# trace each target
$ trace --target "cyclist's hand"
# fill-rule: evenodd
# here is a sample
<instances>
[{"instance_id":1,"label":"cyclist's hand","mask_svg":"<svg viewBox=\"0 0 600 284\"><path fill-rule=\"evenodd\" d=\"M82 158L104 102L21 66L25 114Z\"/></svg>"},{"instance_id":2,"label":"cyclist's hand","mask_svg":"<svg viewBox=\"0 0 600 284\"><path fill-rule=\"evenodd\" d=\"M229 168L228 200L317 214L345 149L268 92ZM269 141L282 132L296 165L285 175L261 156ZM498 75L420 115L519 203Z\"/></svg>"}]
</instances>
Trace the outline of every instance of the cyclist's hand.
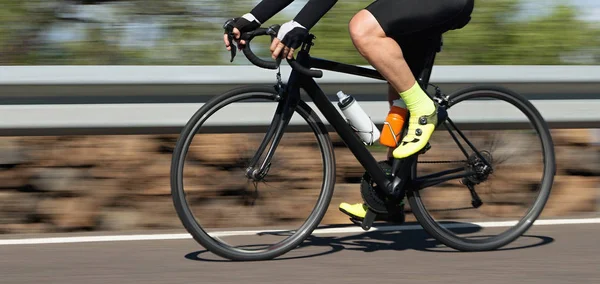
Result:
<instances>
[{"instance_id":1,"label":"cyclist's hand","mask_svg":"<svg viewBox=\"0 0 600 284\"><path fill-rule=\"evenodd\" d=\"M245 44L245 41L243 40L239 41L240 35L240 31L236 28L234 26L233 31L233 37L236 41L238 44L239 49L243 48L240 46ZM223 36L226 48L228 51L231 50L231 44L229 41L227 33L225 33L224 36Z\"/></svg>"},{"instance_id":2,"label":"cyclist's hand","mask_svg":"<svg viewBox=\"0 0 600 284\"><path fill-rule=\"evenodd\" d=\"M245 40L240 40L241 33L243 33L255 30L261 25L252 14L248 13L241 17L232 19L234 20L233 36L234 40L237 42L239 50L240 48L241 50L246 43ZM231 44L229 41L226 31L223 37L225 45L227 50L231 50Z\"/></svg>"},{"instance_id":3,"label":"cyclist's hand","mask_svg":"<svg viewBox=\"0 0 600 284\"><path fill-rule=\"evenodd\" d=\"M289 21L291 22L284 23L280 28L277 36L271 44L270 49L272 53L272 58L275 59L281 55L282 58L292 59L294 51L300 46L308 34L308 30L298 23L294 21Z\"/></svg>"}]
</instances>

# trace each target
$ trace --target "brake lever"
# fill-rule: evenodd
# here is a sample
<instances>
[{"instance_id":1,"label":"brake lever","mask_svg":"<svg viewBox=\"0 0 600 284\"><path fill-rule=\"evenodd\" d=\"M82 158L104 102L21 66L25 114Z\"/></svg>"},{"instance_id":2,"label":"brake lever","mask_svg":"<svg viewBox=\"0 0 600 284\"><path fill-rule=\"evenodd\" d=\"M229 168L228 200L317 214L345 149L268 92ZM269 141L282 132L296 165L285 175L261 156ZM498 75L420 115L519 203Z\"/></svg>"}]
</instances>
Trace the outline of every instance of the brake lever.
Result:
<instances>
[{"instance_id":1,"label":"brake lever","mask_svg":"<svg viewBox=\"0 0 600 284\"><path fill-rule=\"evenodd\" d=\"M280 26L276 24L267 28L267 35L268 33L271 37L271 41L272 41L276 38L278 31L280 27Z\"/></svg>"},{"instance_id":2,"label":"brake lever","mask_svg":"<svg viewBox=\"0 0 600 284\"><path fill-rule=\"evenodd\" d=\"M230 62L233 62L237 52L237 47L234 42L233 39L233 28L234 28L232 19L231 19L227 21L226 22L223 27L225 30L227 34L228 40L230 44L230 49L231 57Z\"/></svg>"},{"instance_id":3,"label":"brake lever","mask_svg":"<svg viewBox=\"0 0 600 284\"><path fill-rule=\"evenodd\" d=\"M267 28L267 32L266 32L271 38L271 43L277 36L278 32L280 28L280 25L276 24L274 24ZM282 58L280 53L280 57L279 55L276 59L275 58L277 66L280 66L281 64Z\"/></svg>"},{"instance_id":4,"label":"brake lever","mask_svg":"<svg viewBox=\"0 0 600 284\"><path fill-rule=\"evenodd\" d=\"M231 57L230 62L234 62L233 61L236 55L237 51L237 47L234 42L233 39L233 33L228 33L228 39L230 43L230 47Z\"/></svg>"}]
</instances>

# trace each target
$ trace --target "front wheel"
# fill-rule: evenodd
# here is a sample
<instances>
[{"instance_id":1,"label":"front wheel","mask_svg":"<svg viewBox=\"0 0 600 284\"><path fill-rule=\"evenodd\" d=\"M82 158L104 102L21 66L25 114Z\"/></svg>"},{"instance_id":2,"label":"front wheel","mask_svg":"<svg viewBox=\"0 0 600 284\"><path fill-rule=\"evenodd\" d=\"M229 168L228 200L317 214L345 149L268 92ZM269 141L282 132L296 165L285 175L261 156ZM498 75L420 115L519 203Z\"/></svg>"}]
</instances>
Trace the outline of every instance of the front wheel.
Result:
<instances>
[{"instance_id":1,"label":"front wheel","mask_svg":"<svg viewBox=\"0 0 600 284\"><path fill-rule=\"evenodd\" d=\"M417 190L408 190L407 195L411 210L427 232L446 246L462 251L480 251L493 250L509 244L528 230L540 215L550 195L556 169L553 141L547 125L538 110L524 97L504 88L493 86L477 86L459 90L449 96L448 116L457 128L447 123L436 130L431 139L432 148L425 154L420 156L416 166L418 176L439 172L451 168L473 170L476 175ZM483 204L479 207L474 204L473 192L468 189L470 185ZM491 164L491 171L483 165L485 159ZM474 149L482 155L477 155Z\"/></svg>"},{"instance_id":2,"label":"front wheel","mask_svg":"<svg viewBox=\"0 0 600 284\"><path fill-rule=\"evenodd\" d=\"M265 175L253 175L248 173L248 164L259 158L257 165L261 165L265 155L270 152L268 146L256 156L261 145L271 145L271 142L264 143L265 138L274 136L265 120L281 121L276 113L284 103L273 87L242 87L217 96L202 106L184 127L174 149L171 168L171 187L174 206L183 225L198 243L210 251L224 258L247 261L272 259L294 249L310 235L324 217L332 197L335 180L335 164L333 147L326 129L317 114L303 101L299 101L292 119L278 145L273 148L271 163L267 165Z\"/></svg>"}]
</instances>

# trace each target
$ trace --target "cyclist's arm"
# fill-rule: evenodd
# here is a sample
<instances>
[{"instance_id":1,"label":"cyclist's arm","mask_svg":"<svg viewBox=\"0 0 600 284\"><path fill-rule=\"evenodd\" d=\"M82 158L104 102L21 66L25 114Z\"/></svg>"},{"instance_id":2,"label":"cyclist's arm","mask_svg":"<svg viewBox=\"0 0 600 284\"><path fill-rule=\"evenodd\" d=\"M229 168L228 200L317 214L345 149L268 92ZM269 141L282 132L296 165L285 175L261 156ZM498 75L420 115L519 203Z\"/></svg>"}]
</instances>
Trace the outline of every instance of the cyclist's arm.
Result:
<instances>
[{"instance_id":1,"label":"cyclist's arm","mask_svg":"<svg viewBox=\"0 0 600 284\"><path fill-rule=\"evenodd\" d=\"M308 30L309 30L333 7L337 0L309 0L305 6L304 6L293 20L297 22ZM276 14L278 13L294 1L295 0L263 0L253 8L250 13L254 16L259 23L264 23Z\"/></svg>"},{"instance_id":2,"label":"cyclist's arm","mask_svg":"<svg viewBox=\"0 0 600 284\"><path fill-rule=\"evenodd\" d=\"M250 12L256 19L260 23L264 23L276 14L278 13L294 1L295 0L263 0L255 6Z\"/></svg>"},{"instance_id":3,"label":"cyclist's arm","mask_svg":"<svg viewBox=\"0 0 600 284\"><path fill-rule=\"evenodd\" d=\"M294 21L300 24L309 31L335 4L336 4L337 0L309 0L308 2L301 10L294 19Z\"/></svg>"}]
</instances>

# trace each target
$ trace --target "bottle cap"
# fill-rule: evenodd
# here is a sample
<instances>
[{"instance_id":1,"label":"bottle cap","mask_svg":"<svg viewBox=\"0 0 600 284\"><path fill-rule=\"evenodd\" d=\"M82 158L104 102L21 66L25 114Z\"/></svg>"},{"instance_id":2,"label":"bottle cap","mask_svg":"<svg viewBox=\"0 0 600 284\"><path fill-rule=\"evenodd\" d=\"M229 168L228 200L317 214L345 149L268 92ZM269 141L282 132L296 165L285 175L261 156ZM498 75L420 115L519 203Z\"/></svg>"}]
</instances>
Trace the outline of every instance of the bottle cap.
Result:
<instances>
[{"instance_id":1,"label":"bottle cap","mask_svg":"<svg viewBox=\"0 0 600 284\"><path fill-rule=\"evenodd\" d=\"M350 97L344 93L342 92L344 91L338 91L337 94L337 96L340 101L345 100L343 99Z\"/></svg>"}]
</instances>

